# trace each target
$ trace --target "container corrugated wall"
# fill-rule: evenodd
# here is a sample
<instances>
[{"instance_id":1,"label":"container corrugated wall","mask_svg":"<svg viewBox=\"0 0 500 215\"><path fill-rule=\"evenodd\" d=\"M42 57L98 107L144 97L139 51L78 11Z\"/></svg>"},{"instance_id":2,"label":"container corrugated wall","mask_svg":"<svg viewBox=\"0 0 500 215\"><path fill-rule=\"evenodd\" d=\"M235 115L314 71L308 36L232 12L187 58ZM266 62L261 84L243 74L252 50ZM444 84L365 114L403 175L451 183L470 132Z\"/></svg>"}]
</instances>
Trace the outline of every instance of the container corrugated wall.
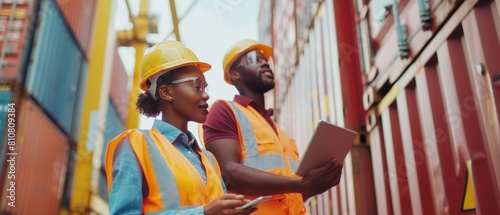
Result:
<instances>
[{"instance_id":1,"label":"container corrugated wall","mask_svg":"<svg viewBox=\"0 0 500 215\"><path fill-rule=\"evenodd\" d=\"M19 71L22 69L23 53L25 53L25 45L29 36L29 32L31 24L30 18L33 18L35 14L33 11L34 2L31 0L19 0L15 1L9 0L11 1L3 1L0 5L0 79L13 79L17 78Z\"/></svg>"},{"instance_id":2,"label":"container corrugated wall","mask_svg":"<svg viewBox=\"0 0 500 215\"><path fill-rule=\"evenodd\" d=\"M271 32L273 25L273 13L269 13L269 10L270 12L275 1L262 1L259 10L260 15L258 19L259 35L259 41L265 44L271 45L273 44L273 40Z\"/></svg>"},{"instance_id":3,"label":"container corrugated wall","mask_svg":"<svg viewBox=\"0 0 500 215\"><path fill-rule=\"evenodd\" d=\"M281 127L289 134L295 138L300 155L304 153L315 126L319 120L324 120L364 133L362 101L362 86L361 82L358 56L355 50L357 44L355 28L353 3L348 1L340 1L334 5L334 1L294 1L295 5L291 5L289 1L276 1L273 10L274 26L272 30L276 43L273 44L275 51L275 73L280 75L276 77L281 86L275 88L277 120ZM370 150L360 136L345 161L343 175L339 184L328 191L310 199L306 204L308 211L314 214L326 215L331 214L361 214L375 211L373 184L373 173L371 167ZM296 21L293 27L288 26L288 20ZM338 28L351 28L345 31L334 31ZM289 7L293 7L293 14L288 13ZM348 15L354 16L350 19L341 18ZM281 43L282 39L289 40L285 44ZM289 37L295 31L296 36ZM295 50L299 55L294 56Z\"/></svg>"},{"instance_id":4,"label":"container corrugated wall","mask_svg":"<svg viewBox=\"0 0 500 215\"><path fill-rule=\"evenodd\" d=\"M26 87L28 91L63 129L66 133L70 132L74 117L80 80L80 74L85 67L85 61L80 50L60 13L54 1L46 0L42 2L40 17L40 27L36 34L36 38L30 64L28 70L27 85Z\"/></svg>"},{"instance_id":5,"label":"container corrugated wall","mask_svg":"<svg viewBox=\"0 0 500 215\"><path fill-rule=\"evenodd\" d=\"M91 43L94 27L94 16L96 4L97 0L56 0L58 5L77 40L83 50L84 55L88 57L90 53Z\"/></svg>"},{"instance_id":6,"label":"container corrugated wall","mask_svg":"<svg viewBox=\"0 0 500 215\"><path fill-rule=\"evenodd\" d=\"M65 179L66 167L69 147L65 135L59 130L36 104L29 98L24 97L20 102L16 104L16 114L19 118L16 121L16 129L17 133L16 140L15 151L18 155L13 155L16 161L15 168L15 179L7 180L2 189L2 200L1 208L3 213L16 214L57 214L58 212ZM6 185L11 181L15 181L15 207L11 207L7 205L8 198L4 198L9 196Z\"/></svg>"},{"instance_id":7,"label":"container corrugated wall","mask_svg":"<svg viewBox=\"0 0 500 215\"><path fill-rule=\"evenodd\" d=\"M113 81L111 81L110 96L112 102L116 108L121 120L126 120L128 111L129 95L127 86L129 82L129 78L118 52L116 50L113 62L112 73Z\"/></svg>"},{"instance_id":8,"label":"container corrugated wall","mask_svg":"<svg viewBox=\"0 0 500 215\"><path fill-rule=\"evenodd\" d=\"M367 132L369 147L362 150L353 148L346 161L343 180L330 193L319 195L307 204L309 211L317 214L500 214L500 115L500 60L500 2L487 0L447 1L430 0L378 1L353 0L357 14L349 14L346 1L320 1L326 9L319 10L306 34L308 39L304 44L304 52L299 49L298 65L289 70L293 72L292 78L279 76L278 82L287 83L284 90L276 88L278 122L297 139L301 152L306 147L299 144L308 140L312 129L304 129L315 124L315 120L326 117L332 122L349 127L359 124L359 116L363 116L364 110L356 110L360 80L365 86L362 102L367 114L365 123L366 129L357 130L362 133ZM282 8L272 8L274 23L278 25L279 17L290 17ZM360 60L359 67L350 67L352 76L343 68L350 60ZM354 29L358 31L358 45L347 37ZM275 38L283 34L283 27L273 26ZM276 66L277 73L287 68L281 60ZM367 194L358 192L361 184L365 185ZM357 26L345 24L356 19ZM280 50L281 43L274 43L275 48ZM300 5L296 3L296 10L301 11ZM305 126L291 122L305 122ZM347 107L350 101L354 108ZM367 176L363 181L360 175Z\"/></svg>"},{"instance_id":9,"label":"container corrugated wall","mask_svg":"<svg viewBox=\"0 0 500 215\"><path fill-rule=\"evenodd\" d=\"M409 0L399 2L399 16L393 16L398 11L391 10L385 21L376 26L369 20L377 17L364 16L360 20L360 25L370 26L372 31L362 28L360 35L373 43L373 56L366 48L361 54L373 60L373 64L365 61L365 68L371 68L369 84L364 97L365 108L369 111L366 122L371 142L378 214L500 214L500 148L499 99L500 62L496 56L500 56L500 1L428 1ZM360 14L378 14L383 8L370 7L366 12L368 5L359 4Z\"/></svg>"},{"instance_id":10,"label":"container corrugated wall","mask_svg":"<svg viewBox=\"0 0 500 215\"><path fill-rule=\"evenodd\" d=\"M272 38L273 44L268 44L274 46L273 58L276 68L280 68L275 70L275 76L280 78L276 80L275 85L276 95L282 95L286 90L287 80L291 77L293 66L295 65L297 52L295 45L296 39L296 17L294 11L295 6L288 1L284 0L277 0L272 3L272 5L277 14L281 16L275 16L272 21L273 31L273 36ZM283 98L278 97L275 99L279 100ZM275 42L280 46L276 46Z\"/></svg>"}]
</instances>

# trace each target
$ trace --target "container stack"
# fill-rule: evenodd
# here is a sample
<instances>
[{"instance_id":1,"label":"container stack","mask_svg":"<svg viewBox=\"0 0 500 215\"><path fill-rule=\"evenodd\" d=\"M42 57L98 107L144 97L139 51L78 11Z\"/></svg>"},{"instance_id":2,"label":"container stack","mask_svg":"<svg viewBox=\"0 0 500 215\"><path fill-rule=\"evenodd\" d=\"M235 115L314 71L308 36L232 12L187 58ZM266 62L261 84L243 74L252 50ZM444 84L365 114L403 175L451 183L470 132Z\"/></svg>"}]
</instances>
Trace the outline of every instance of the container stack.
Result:
<instances>
[{"instance_id":1,"label":"container stack","mask_svg":"<svg viewBox=\"0 0 500 215\"><path fill-rule=\"evenodd\" d=\"M86 128L80 128L82 107L84 102L85 88L103 84L87 80L88 66L90 61L96 12L97 0L0 0L0 134L2 138L1 151L1 198L0 212L10 214L58 214L62 209L70 208L74 178L74 162L80 156L76 152L76 145L81 135L89 135ZM104 139L106 143L124 129L123 125L127 115L128 95L128 76L118 54L116 46L113 67L113 80L110 84L109 103ZM102 199L107 199L106 183L102 183L99 187ZM15 119L15 133L11 134L11 125L14 121L10 117ZM15 134L15 144L11 147L10 142ZM103 172L99 177L104 178Z\"/></svg>"},{"instance_id":2,"label":"container stack","mask_svg":"<svg viewBox=\"0 0 500 215\"><path fill-rule=\"evenodd\" d=\"M85 82L88 59L87 53L89 48L93 29L93 15L95 0L90 1L44 0L38 1L12 0L3 2L1 9L2 43L1 72L4 89L12 89L12 93L2 92L2 100L15 105L16 129L15 148L2 147L2 154L13 152L17 154L8 154L4 161L11 157L15 157L15 178L7 178L3 181L4 187L10 187L11 182L15 184L15 208L6 203L14 201L6 197L12 196L8 189L2 189L2 211L13 214L36 214L42 211L48 214L56 214L61 206L68 165L68 157L71 151L71 142L78 136L79 107L82 90L85 86ZM3 171L9 177L10 164L3 164ZM4 143L8 134L4 132ZM9 95L14 97L9 100Z\"/></svg>"}]
</instances>

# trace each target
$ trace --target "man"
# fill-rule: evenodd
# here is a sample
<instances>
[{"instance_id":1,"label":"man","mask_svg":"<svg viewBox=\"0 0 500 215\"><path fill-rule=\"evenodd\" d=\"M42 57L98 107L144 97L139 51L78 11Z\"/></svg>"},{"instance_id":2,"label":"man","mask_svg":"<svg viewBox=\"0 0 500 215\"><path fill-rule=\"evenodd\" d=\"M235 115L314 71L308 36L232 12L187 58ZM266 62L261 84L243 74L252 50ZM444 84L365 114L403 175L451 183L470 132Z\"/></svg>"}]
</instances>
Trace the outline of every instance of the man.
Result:
<instances>
[{"instance_id":1,"label":"man","mask_svg":"<svg viewBox=\"0 0 500 215\"><path fill-rule=\"evenodd\" d=\"M203 126L203 137L207 149L214 154L220 165L224 180L229 191L246 194L246 198L255 198L261 195L273 195L272 200L259 205L256 214L305 214L303 200L325 191L339 183L342 166L333 160L328 162L317 168L310 171L303 177L299 177L294 174L299 159L297 150L294 140L285 133L279 127L271 118L273 110L265 110L264 93L274 88L274 75L268 63L268 59L272 54L272 48L252 40L242 40L231 47L224 57L223 64L225 81L235 86L241 95L236 95L233 102L218 101L213 104L205 122Z\"/></svg>"}]
</instances>

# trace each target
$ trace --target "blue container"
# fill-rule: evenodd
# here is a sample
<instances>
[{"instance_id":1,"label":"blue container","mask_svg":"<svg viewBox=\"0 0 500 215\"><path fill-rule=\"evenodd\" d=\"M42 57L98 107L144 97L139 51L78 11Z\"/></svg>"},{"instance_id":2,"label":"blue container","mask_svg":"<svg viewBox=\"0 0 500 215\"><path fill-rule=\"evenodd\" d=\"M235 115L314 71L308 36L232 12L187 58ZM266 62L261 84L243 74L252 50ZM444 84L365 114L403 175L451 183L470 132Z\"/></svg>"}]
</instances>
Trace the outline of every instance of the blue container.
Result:
<instances>
[{"instance_id":1,"label":"blue container","mask_svg":"<svg viewBox=\"0 0 500 215\"><path fill-rule=\"evenodd\" d=\"M106 200L108 199L107 192L107 183L104 172L105 164L105 156L108 143L122 132L124 131L124 122L120 118L117 110L115 106L112 102L110 97L109 102L104 132L103 151L101 157L102 164L101 169L103 170L100 175L98 191L100 196Z\"/></svg>"},{"instance_id":2,"label":"blue container","mask_svg":"<svg viewBox=\"0 0 500 215\"><path fill-rule=\"evenodd\" d=\"M122 132L124 131L124 122L121 120L117 110L115 106L111 101L111 99L110 98L107 114L104 131L103 140L103 152L101 156L101 160L104 161L105 157L105 154L108 143ZM104 168L104 162L102 167Z\"/></svg>"},{"instance_id":3,"label":"blue container","mask_svg":"<svg viewBox=\"0 0 500 215\"><path fill-rule=\"evenodd\" d=\"M9 107L9 103L11 103L12 97L12 91L10 90L0 90L0 138L1 136L3 141L3 136L4 130L7 120L7 115ZM18 107L14 106L15 109L18 109L16 108Z\"/></svg>"},{"instance_id":4,"label":"blue container","mask_svg":"<svg viewBox=\"0 0 500 215\"><path fill-rule=\"evenodd\" d=\"M8 108L9 108L8 104L11 103L12 97L12 91L10 90L0 90L0 143L0 167L4 167L4 166L6 159L5 159L7 147L7 137L4 133L6 127L7 119ZM15 110L20 110L15 106L14 106Z\"/></svg>"},{"instance_id":5,"label":"blue container","mask_svg":"<svg viewBox=\"0 0 500 215\"><path fill-rule=\"evenodd\" d=\"M73 123L71 135L72 140L78 141L80 137L81 129L80 131L81 125L81 117L83 109L84 104L83 91L84 93L87 86L87 82L85 81L88 74L88 64L86 61L82 61L82 64L80 76L77 90L81 96L79 96L76 100L76 102L74 110Z\"/></svg>"},{"instance_id":6,"label":"blue container","mask_svg":"<svg viewBox=\"0 0 500 215\"><path fill-rule=\"evenodd\" d=\"M86 68L84 59L75 39L69 30L55 3L50 0L46 0L42 2L40 14L40 23L36 33L36 37L28 71L26 86L27 90L40 105L49 115L63 130L67 134L71 133L71 128L75 113L75 105L78 101L78 90L82 71Z\"/></svg>"}]
</instances>

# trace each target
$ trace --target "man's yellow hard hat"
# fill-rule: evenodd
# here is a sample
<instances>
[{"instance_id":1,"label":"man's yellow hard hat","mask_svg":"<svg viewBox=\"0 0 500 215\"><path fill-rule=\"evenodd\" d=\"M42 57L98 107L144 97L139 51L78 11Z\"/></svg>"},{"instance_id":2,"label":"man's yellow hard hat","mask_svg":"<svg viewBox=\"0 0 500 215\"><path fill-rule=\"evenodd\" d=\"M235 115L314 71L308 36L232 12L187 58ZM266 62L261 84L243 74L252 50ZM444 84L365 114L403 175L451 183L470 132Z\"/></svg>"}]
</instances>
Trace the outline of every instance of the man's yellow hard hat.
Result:
<instances>
[{"instance_id":1,"label":"man's yellow hard hat","mask_svg":"<svg viewBox=\"0 0 500 215\"><path fill-rule=\"evenodd\" d=\"M146 85L146 81L150 78L160 73L164 73L183 66L195 66L203 72L208 71L211 67L211 65L207 63L199 61L198 57L188 48L184 46L184 45L177 41L170 40L156 44L150 48L143 58L142 63L140 88L145 91L149 90L148 86Z\"/></svg>"},{"instance_id":2,"label":"man's yellow hard hat","mask_svg":"<svg viewBox=\"0 0 500 215\"><path fill-rule=\"evenodd\" d=\"M243 54L251 50L260 50L266 58L266 60L269 60L273 53L273 49L269 46L265 45L254 40L249 39L245 39L238 42L231 47L226 53L223 59L224 79L228 84L231 84L229 77L229 70L234 61L240 57Z\"/></svg>"}]
</instances>

